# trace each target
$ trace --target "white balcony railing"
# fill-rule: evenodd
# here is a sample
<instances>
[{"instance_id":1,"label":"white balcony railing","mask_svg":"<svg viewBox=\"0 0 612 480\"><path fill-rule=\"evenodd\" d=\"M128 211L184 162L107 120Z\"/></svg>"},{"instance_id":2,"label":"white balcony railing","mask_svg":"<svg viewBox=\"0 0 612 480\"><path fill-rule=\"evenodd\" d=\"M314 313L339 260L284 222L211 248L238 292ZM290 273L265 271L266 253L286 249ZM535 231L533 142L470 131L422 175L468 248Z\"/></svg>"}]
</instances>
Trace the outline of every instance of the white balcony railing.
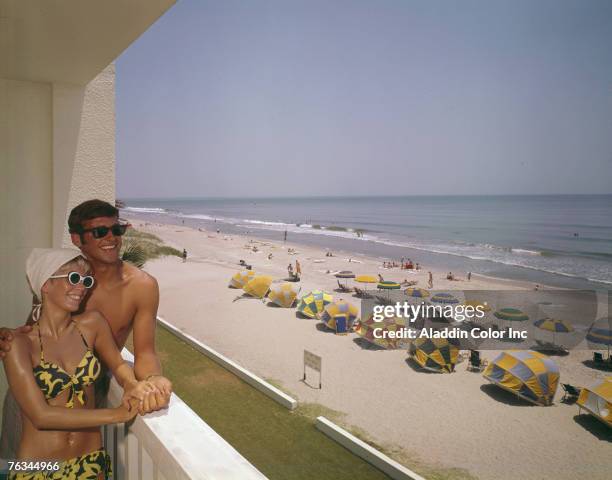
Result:
<instances>
[{"instance_id":1,"label":"white balcony railing","mask_svg":"<svg viewBox=\"0 0 612 480\"><path fill-rule=\"evenodd\" d=\"M189 479L240 480L263 480L267 478L262 474L209 426L176 395L172 394L169 409L137 418L129 427L123 424L104 427L105 445L112 459L115 477L120 480L185 480ZM113 406L119 404L123 390L112 380L108 399ZM124 348L123 357L130 362L134 361L132 355Z\"/></svg>"}]
</instances>

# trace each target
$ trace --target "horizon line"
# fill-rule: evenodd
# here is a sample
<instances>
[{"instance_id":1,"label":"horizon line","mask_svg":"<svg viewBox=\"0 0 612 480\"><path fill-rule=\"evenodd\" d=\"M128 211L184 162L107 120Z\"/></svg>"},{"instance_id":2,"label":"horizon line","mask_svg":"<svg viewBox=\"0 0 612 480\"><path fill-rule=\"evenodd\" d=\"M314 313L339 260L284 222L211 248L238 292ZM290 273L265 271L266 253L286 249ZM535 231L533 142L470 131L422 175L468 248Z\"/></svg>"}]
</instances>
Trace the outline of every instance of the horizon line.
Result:
<instances>
[{"instance_id":1,"label":"horizon line","mask_svg":"<svg viewBox=\"0 0 612 480\"><path fill-rule=\"evenodd\" d=\"M173 196L154 197L152 196L131 197L116 195L116 200L173 200L218 199L302 199L365 198L405 198L412 197L416 198L421 197L512 197L555 197L564 196L568 197L573 196L611 196L612 192L608 193L549 193L545 194L537 193L528 193L514 194L510 193L496 194L405 194L385 195L381 194L365 195L283 195L261 196Z\"/></svg>"}]
</instances>

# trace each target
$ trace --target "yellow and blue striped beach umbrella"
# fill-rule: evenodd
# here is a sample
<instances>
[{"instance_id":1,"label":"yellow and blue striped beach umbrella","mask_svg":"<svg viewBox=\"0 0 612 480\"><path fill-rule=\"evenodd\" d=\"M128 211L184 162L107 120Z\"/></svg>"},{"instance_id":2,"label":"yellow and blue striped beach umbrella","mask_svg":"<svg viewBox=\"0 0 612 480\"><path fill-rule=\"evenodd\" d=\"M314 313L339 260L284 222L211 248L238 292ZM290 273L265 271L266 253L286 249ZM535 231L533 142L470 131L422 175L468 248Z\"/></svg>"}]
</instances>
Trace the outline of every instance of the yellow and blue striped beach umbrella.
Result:
<instances>
[{"instance_id":1,"label":"yellow and blue striped beach umbrella","mask_svg":"<svg viewBox=\"0 0 612 480\"><path fill-rule=\"evenodd\" d=\"M254 271L250 270L244 270L234 274L231 279L229 283L229 287L232 288L242 289L246 284L250 280L256 275Z\"/></svg>"},{"instance_id":2,"label":"yellow and blue striped beach umbrella","mask_svg":"<svg viewBox=\"0 0 612 480\"><path fill-rule=\"evenodd\" d=\"M573 327L570 323L563 320L551 318L546 317L538 320L534 322L534 325L540 329L548 331L555 333L568 333L574 331Z\"/></svg>"},{"instance_id":3,"label":"yellow and blue striped beach umbrella","mask_svg":"<svg viewBox=\"0 0 612 480\"><path fill-rule=\"evenodd\" d=\"M337 322L341 319L346 327L346 331L352 330L353 324L359 313L357 307L356 307L350 303L343 300L338 300L327 305L320 317L321 321L330 329L337 330Z\"/></svg>"},{"instance_id":4,"label":"yellow and blue striped beach umbrella","mask_svg":"<svg viewBox=\"0 0 612 480\"><path fill-rule=\"evenodd\" d=\"M405 294L410 297L419 298L426 298L430 296L430 292L428 290L420 288L413 287L405 289Z\"/></svg>"},{"instance_id":5,"label":"yellow and blue striped beach umbrella","mask_svg":"<svg viewBox=\"0 0 612 480\"><path fill-rule=\"evenodd\" d=\"M393 338L388 335L391 333L395 333L399 332L406 327L407 322L406 318L400 317L394 317L390 318L386 317L380 321L374 321L374 315L370 315L368 319L363 322L359 321L354 324L354 329L357 334L369 342L386 349L395 349L404 347L408 341L406 338Z\"/></svg>"},{"instance_id":6,"label":"yellow and blue striped beach umbrella","mask_svg":"<svg viewBox=\"0 0 612 480\"><path fill-rule=\"evenodd\" d=\"M549 357L536 351L526 350L511 350L503 352L490 363L484 371L483 376L492 383L530 402L543 406L551 405L559 382L559 369L556 363Z\"/></svg>"},{"instance_id":7,"label":"yellow and blue striped beach umbrella","mask_svg":"<svg viewBox=\"0 0 612 480\"><path fill-rule=\"evenodd\" d=\"M610 356L610 348L612 345L612 316L598 318L591 326L587 334L586 338L590 348L596 349L603 345L608 347L608 356Z\"/></svg>"},{"instance_id":8,"label":"yellow and blue striped beach umbrella","mask_svg":"<svg viewBox=\"0 0 612 480\"><path fill-rule=\"evenodd\" d=\"M285 283L272 285L268 294L268 297L271 302L281 307L288 308L292 307L296 299L301 287L299 287L296 283L284 282Z\"/></svg>"},{"instance_id":9,"label":"yellow and blue striped beach umbrella","mask_svg":"<svg viewBox=\"0 0 612 480\"><path fill-rule=\"evenodd\" d=\"M426 338L424 337L415 339L410 346L409 355L418 365L427 370L440 373L452 373L457 362L459 350L459 344L455 339L433 338Z\"/></svg>"},{"instance_id":10,"label":"yellow and blue striped beach umbrella","mask_svg":"<svg viewBox=\"0 0 612 480\"><path fill-rule=\"evenodd\" d=\"M333 296L326 292L319 290L313 290L301 298L298 304L297 310L302 314L310 318L319 318L320 314L324 311L325 307L333 301Z\"/></svg>"},{"instance_id":11,"label":"yellow and blue striped beach umbrella","mask_svg":"<svg viewBox=\"0 0 612 480\"><path fill-rule=\"evenodd\" d=\"M253 277L243 288L244 292L253 297L258 298L263 298L267 294L273 279L271 276L261 275Z\"/></svg>"},{"instance_id":12,"label":"yellow and blue striped beach umbrella","mask_svg":"<svg viewBox=\"0 0 612 480\"><path fill-rule=\"evenodd\" d=\"M612 376L599 381L594 385L590 387L581 389L577 403L581 409L583 408L610 427L612 427Z\"/></svg>"}]
</instances>

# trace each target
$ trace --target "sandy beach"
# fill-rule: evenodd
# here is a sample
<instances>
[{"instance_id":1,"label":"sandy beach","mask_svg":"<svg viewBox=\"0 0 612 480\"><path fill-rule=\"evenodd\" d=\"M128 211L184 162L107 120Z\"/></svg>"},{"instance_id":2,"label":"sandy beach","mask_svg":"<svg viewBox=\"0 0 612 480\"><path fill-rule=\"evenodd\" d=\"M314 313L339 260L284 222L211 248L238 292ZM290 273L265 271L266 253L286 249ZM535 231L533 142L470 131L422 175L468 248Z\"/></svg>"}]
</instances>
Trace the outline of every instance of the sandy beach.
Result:
<instances>
[{"instance_id":1,"label":"sandy beach","mask_svg":"<svg viewBox=\"0 0 612 480\"><path fill-rule=\"evenodd\" d=\"M480 479L536 478L540 479L609 478L612 467L611 435L592 418L577 417L578 406L561 403L562 391L559 386L553 407L531 406L492 386L480 374L467 371L463 362L451 375L428 374L411 368L404 350L387 351L363 347L356 335L338 336L317 327L318 321L299 318L295 309L274 308L256 299L236 299L243 292L228 288L228 281L239 269L239 260L243 259L258 272L283 280L287 275L287 265L298 259L302 266L301 294L315 289L323 289L358 306L360 301L349 294L335 293L337 279L328 271L351 270L356 274L380 274L390 281L417 280L419 287L427 288L427 271L432 270L435 289L534 289L532 284L473 275L468 283L465 272L453 272L461 281L445 280L447 271L434 270L423 264L421 272L411 273L398 269L383 269L379 259L337 251L327 258L323 249L288 243L267 241L183 227L131 221L137 229L157 235L168 244L189 251L188 261L184 263L178 257L166 257L148 263L145 268L158 279L161 295L159 315L264 378L274 381L303 402L315 402L346 414L344 421L365 431L372 440L398 453L397 458L433 468L461 469ZM561 372L561 382L586 387L606 373L586 367L582 362L591 357L591 352L577 350L564 357L555 357ZM323 358L323 389L314 388L302 381L302 361L304 348ZM483 357L491 360L497 352L483 351ZM316 374L312 372L312 385L319 383Z\"/></svg>"}]
</instances>

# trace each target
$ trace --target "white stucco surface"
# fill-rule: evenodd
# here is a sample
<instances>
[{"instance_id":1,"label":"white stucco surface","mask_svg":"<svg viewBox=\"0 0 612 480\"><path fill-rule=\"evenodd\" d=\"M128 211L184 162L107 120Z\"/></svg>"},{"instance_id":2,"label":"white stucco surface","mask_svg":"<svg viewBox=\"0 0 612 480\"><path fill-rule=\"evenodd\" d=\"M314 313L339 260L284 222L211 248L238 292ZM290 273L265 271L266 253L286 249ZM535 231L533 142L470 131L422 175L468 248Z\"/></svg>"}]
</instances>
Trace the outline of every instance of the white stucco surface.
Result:
<instances>
[{"instance_id":1,"label":"white stucco surface","mask_svg":"<svg viewBox=\"0 0 612 480\"><path fill-rule=\"evenodd\" d=\"M50 207L52 203L52 131L51 108L51 86L47 84L0 79L0 160L1 164L0 185L0 256L2 264L0 271L0 325L23 325L31 300L26 283L24 270L25 258L33 246L51 246L51 222Z\"/></svg>"},{"instance_id":2,"label":"white stucco surface","mask_svg":"<svg viewBox=\"0 0 612 480\"><path fill-rule=\"evenodd\" d=\"M112 63L85 87L63 84L53 84L53 122L54 126L53 147L54 169L53 175L54 189L54 203L53 242L54 246L67 246L71 244L67 229L67 220L70 210L76 205L88 199L97 198L113 203L115 198L115 67Z\"/></svg>"}]
</instances>

